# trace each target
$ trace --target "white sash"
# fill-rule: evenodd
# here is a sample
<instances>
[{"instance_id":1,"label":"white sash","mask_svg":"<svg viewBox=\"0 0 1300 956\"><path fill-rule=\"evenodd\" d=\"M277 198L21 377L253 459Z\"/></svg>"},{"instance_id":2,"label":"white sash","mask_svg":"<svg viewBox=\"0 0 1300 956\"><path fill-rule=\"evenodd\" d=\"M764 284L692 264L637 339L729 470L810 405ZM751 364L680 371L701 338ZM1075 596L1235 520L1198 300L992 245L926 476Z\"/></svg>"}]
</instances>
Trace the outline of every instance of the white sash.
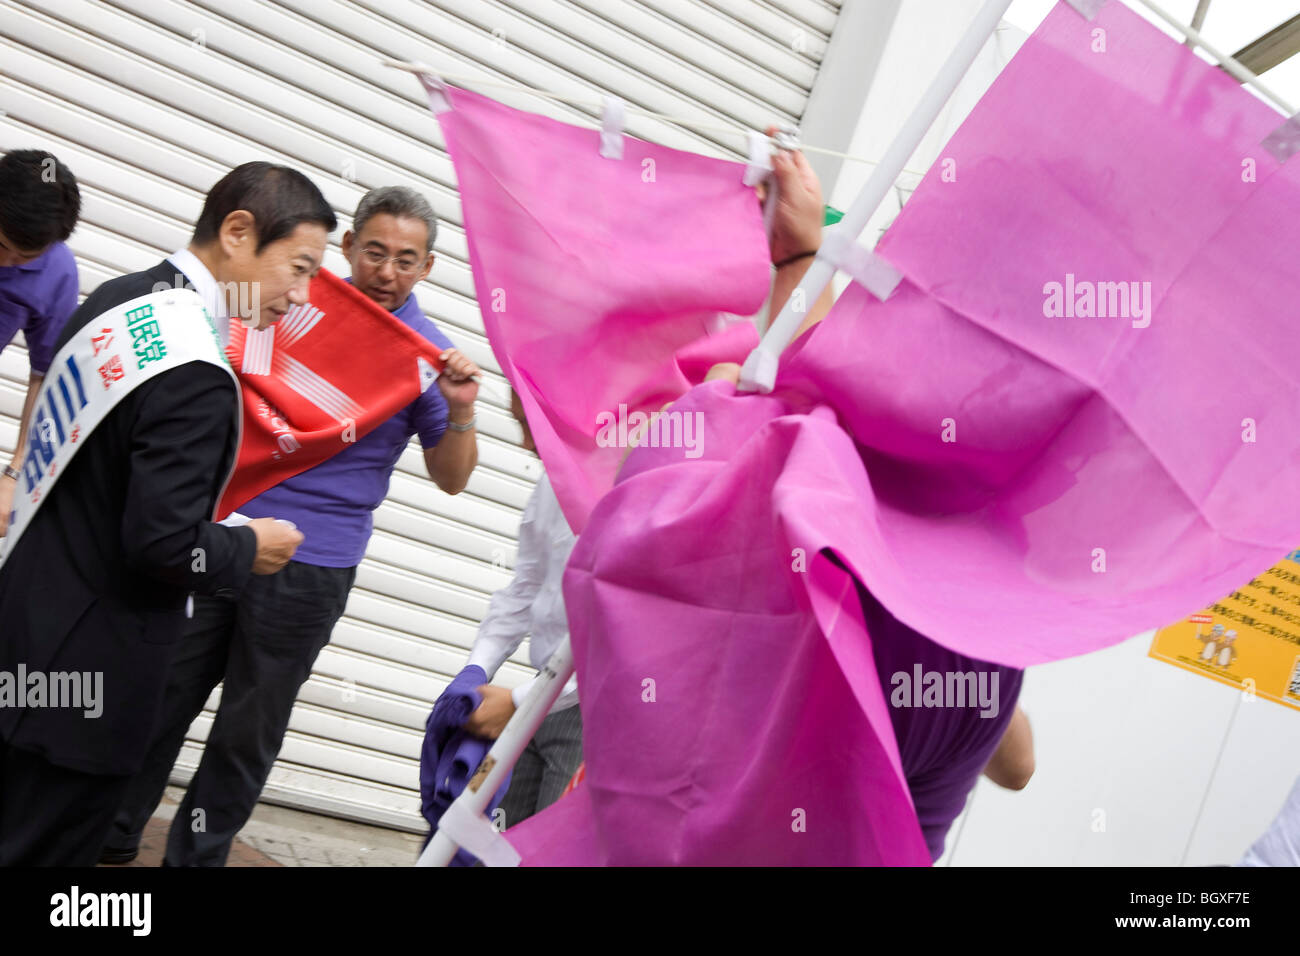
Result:
<instances>
[{"instance_id":1,"label":"white sash","mask_svg":"<svg viewBox=\"0 0 1300 956\"><path fill-rule=\"evenodd\" d=\"M92 319L69 340L52 361L33 408L31 423L7 535L0 542L0 568L86 438L127 394L156 375L197 360L221 367L230 375L239 395L239 383L229 365L199 294L185 288L156 292L131 300ZM234 408L237 426L243 421L239 401Z\"/></svg>"}]
</instances>

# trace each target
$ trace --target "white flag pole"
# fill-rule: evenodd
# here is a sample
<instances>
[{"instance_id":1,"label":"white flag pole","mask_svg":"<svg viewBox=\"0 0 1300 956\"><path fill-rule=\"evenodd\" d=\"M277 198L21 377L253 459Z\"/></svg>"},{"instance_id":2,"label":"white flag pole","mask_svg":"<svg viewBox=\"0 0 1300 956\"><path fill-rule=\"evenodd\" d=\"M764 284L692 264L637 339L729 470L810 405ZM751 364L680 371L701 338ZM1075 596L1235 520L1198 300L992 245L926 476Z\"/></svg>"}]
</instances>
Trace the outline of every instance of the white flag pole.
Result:
<instances>
[{"instance_id":1,"label":"white flag pole","mask_svg":"<svg viewBox=\"0 0 1300 956\"><path fill-rule=\"evenodd\" d=\"M1012 0L987 0L941 68L838 226L850 240L856 240L916 149L988 39L993 34ZM818 256L743 367L738 386L740 390L770 392L774 384L780 354L793 338L804 317L803 312L793 309L794 303L814 303L831 279L835 268L825 257Z\"/></svg>"},{"instance_id":2,"label":"white flag pole","mask_svg":"<svg viewBox=\"0 0 1300 956\"><path fill-rule=\"evenodd\" d=\"M503 836L496 832L483 815L489 802L532 738L575 670L570 640L566 637L539 673L538 679L489 751L470 783L444 814L440 825L416 863L420 867L447 866L462 844L489 865L517 865L518 859Z\"/></svg>"},{"instance_id":3,"label":"white flag pole","mask_svg":"<svg viewBox=\"0 0 1300 956\"><path fill-rule=\"evenodd\" d=\"M1289 117L1296 115L1296 109L1291 104L1262 82L1260 78L1231 56L1221 52L1207 41L1196 26L1184 24L1173 17L1153 0L1136 0L1143 6L1170 25L1184 34L1189 46L1202 48L1218 61L1222 68L1241 83L1254 87L1263 97L1269 100Z\"/></svg>"}]
</instances>

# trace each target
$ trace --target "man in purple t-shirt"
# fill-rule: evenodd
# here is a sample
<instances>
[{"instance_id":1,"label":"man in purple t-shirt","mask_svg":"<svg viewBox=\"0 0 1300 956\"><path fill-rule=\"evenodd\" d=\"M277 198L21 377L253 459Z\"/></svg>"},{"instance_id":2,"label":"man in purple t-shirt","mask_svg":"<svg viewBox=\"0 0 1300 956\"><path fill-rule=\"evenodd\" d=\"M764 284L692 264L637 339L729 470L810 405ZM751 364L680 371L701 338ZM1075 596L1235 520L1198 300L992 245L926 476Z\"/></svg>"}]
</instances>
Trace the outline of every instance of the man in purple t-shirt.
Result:
<instances>
[{"instance_id":1,"label":"man in purple t-shirt","mask_svg":"<svg viewBox=\"0 0 1300 956\"><path fill-rule=\"evenodd\" d=\"M4 350L19 330L23 331L29 357L30 373L16 446L0 477L0 536L6 534L32 409L52 357L52 347L61 329L78 304L78 275L75 259L65 243L77 224L80 208L79 188L73 174L51 154L36 150L16 150L0 158L0 351Z\"/></svg>"},{"instance_id":2,"label":"man in purple t-shirt","mask_svg":"<svg viewBox=\"0 0 1300 956\"><path fill-rule=\"evenodd\" d=\"M194 616L177 648L158 730L143 769L132 782L100 860L119 864L135 857L143 829L160 800L188 728L217 684L224 681L221 701L198 768L170 830L164 864L174 866L224 866L233 838L250 816L282 744L296 695L342 613L373 527L373 511L385 498L393 469L412 436L419 435L428 474L443 491L453 495L464 489L477 460L474 405L479 370L424 316L411 289L432 269L436 218L426 199L408 188L386 187L366 193L342 242L356 288L441 349L446 367L436 384L392 418L327 461L286 480L239 508L249 518L271 516L292 521L305 536L293 559L279 574L253 579L236 600L194 597Z\"/></svg>"}]
</instances>

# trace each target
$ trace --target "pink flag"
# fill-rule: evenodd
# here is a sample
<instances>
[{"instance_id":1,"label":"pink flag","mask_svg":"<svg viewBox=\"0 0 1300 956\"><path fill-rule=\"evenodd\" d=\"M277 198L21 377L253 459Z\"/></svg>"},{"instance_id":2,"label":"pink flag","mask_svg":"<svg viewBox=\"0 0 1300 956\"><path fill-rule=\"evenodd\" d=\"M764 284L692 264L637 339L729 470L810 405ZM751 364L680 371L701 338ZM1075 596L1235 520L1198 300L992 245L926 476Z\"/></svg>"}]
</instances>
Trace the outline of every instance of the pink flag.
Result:
<instances>
[{"instance_id":1,"label":"pink flag","mask_svg":"<svg viewBox=\"0 0 1300 956\"><path fill-rule=\"evenodd\" d=\"M1273 564L1299 540L1300 338L1294 335L1300 278L1292 260L1300 241L1300 161L1260 145L1284 118L1116 2L1091 23L1061 3L1023 47L942 154L877 250L906 274L895 296L883 304L852 286L825 321L786 355L772 396L737 396L722 382L695 389L674 407L705 420L707 456L695 462L655 448L636 449L573 552L565 587L582 698L586 779L569 798L507 832L527 863L923 863L908 783L890 728L892 694L873 667L888 634L866 634L855 587L859 582L897 618L952 652L1017 668L1095 650L1199 609Z\"/></svg>"},{"instance_id":2,"label":"pink flag","mask_svg":"<svg viewBox=\"0 0 1300 956\"><path fill-rule=\"evenodd\" d=\"M582 529L594 503L610 488L638 419L685 393L716 361L742 361L757 341L753 325L743 321L725 327L721 313L752 314L763 304L770 277L769 257L755 190L743 185L744 165L669 149L625 136L621 159L600 155L601 133L521 112L461 89L447 88L451 109L437 114L457 173L477 297L494 354L522 401L534 438L566 517L576 532Z\"/></svg>"}]
</instances>

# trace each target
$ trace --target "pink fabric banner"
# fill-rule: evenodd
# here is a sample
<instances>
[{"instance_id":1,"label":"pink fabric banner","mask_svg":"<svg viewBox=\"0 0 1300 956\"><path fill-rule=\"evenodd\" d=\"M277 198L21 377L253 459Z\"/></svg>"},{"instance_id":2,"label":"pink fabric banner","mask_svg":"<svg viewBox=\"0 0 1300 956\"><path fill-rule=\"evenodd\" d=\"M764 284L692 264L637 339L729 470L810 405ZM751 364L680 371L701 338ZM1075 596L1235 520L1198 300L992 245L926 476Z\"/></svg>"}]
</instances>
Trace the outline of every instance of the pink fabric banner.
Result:
<instances>
[{"instance_id":1,"label":"pink fabric banner","mask_svg":"<svg viewBox=\"0 0 1300 956\"><path fill-rule=\"evenodd\" d=\"M787 353L772 396L741 396L721 382L696 388L674 407L704 419L707 455L692 462L667 449L636 449L573 552L565 587L582 698L586 779L569 798L507 832L527 864L911 864L926 861L853 577L900 620L953 652L1017 668L1096 650L1199 609L1270 566L1299 540L1300 338L1294 334L1300 279L1291 257L1300 243L1300 158L1281 164L1258 145L1284 118L1117 2L1091 23L1059 3L952 139L877 250L907 277L886 304L852 287L820 326Z\"/></svg>"},{"instance_id":2,"label":"pink fabric banner","mask_svg":"<svg viewBox=\"0 0 1300 956\"><path fill-rule=\"evenodd\" d=\"M631 422L685 393L716 361L742 361L758 340L751 322L725 325L721 313L752 314L764 303L770 278L769 254L754 190L743 185L744 164L698 156L626 137L622 159L600 156L600 133L513 109L454 86L447 91L452 108L437 115L456 169L477 296L493 353L521 399L540 454L561 505L575 533L581 531L594 504L613 485Z\"/></svg>"}]
</instances>

